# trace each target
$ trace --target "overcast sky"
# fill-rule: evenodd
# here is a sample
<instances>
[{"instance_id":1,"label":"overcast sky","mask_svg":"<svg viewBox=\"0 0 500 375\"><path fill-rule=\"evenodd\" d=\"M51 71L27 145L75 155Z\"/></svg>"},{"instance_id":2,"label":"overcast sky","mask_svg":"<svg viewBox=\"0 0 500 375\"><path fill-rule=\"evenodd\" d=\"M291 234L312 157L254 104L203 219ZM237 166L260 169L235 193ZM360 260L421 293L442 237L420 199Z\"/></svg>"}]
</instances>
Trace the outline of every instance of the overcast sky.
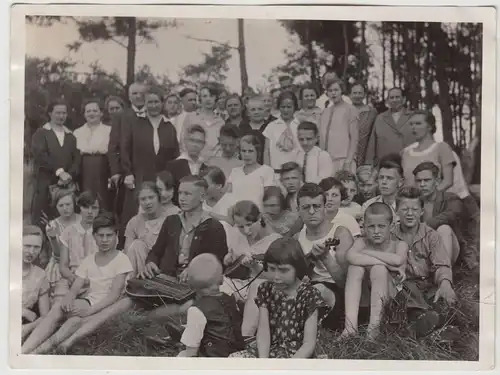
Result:
<instances>
[{"instance_id":1,"label":"overcast sky","mask_svg":"<svg viewBox=\"0 0 500 375\"><path fill-rule=\"evenodd\" d=\"M181 24L176 28L163 29L155 33L156 44L138 44L136 59L136 69L144 64L150 65L154 73L165 73L173 80L178 79L178 73L183 66L203 61L202 52L210 52L211 44L187 39L185 35L228 42L235 47L237 43L237 21L232 19L201 20L197 19L180 19ZM84 71L93 61L98 61L106 71L117 71L124 80L126 68L126 49L113 42L97 42L84 44L78 52L68 53L66 45L78 40L78 32L73 22L69 21L65 24L57 23L48 28L27 25L27 55L43 58L50 57L57 59L68 57L79 63L77 67L78 71ZM270 73L272 69L285 61L283 49L295 46L285 29L276 20L245 20L245 36L249 82L250 86L255 87L267 84L263 76ZM234 50L229 65L227 84L231 90L239 92L241 87L238 52Z\"/></svg>"}]
</instances>

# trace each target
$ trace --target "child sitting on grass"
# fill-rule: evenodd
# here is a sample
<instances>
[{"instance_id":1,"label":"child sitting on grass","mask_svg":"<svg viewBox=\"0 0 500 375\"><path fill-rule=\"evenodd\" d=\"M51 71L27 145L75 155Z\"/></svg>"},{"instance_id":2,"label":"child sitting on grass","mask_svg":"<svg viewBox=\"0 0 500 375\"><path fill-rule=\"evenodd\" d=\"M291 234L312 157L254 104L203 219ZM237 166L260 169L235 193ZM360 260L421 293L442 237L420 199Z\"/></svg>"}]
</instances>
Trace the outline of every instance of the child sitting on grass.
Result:
<instances>
[{"instance_id":1,"label":"child sitting on grass","mask_svg":"<svg viewBox=\"0 0 500 375\"><path fill-rule=\"evenodd\" d=\"M222 266L218 260L213 254L205 253L197 256L191 261L187 269L189 286L197 293L194 303L187 311L187 324L180 341L187 347L177 355L180 357L225 357L244 348L244 342L241 333L241 316L238 312L235 299L219 290L223 280Z\"/></svg>"},{"instance_id":2,"label":"child sitting on grass","mask_svg":"<svg viewBox=\"0 0 500 375\"><path fill-rule=\"evenodd\" d=\"M259 286L255 302L259 308L259 319L256 339L257 354L253 348L242 352L234 353L231 357L258 358L310 358L314 356L317 338L319 319L318 309L325 305L318 290L305 278L309 273L309 267L299 242L295 239L290 237L283 237L274 241L269 247L264 256L264 267L272 276L271 281L265 281Z\"/></svg>"},{"instance_id":3,"label":"child sitting on grass","mask_svg":"<svg viewBox=\"0 0 500 375\"><path fill-rule=\"evenodd\" d=\"M39 267L33 264L38 258L43 244L43 234L41 228L30 225L23 228L23 245L22 254L23 258L22 269L22 338L25 338L39 324L43 317L48 313L50 308L49 293L49 284L45 272Z\"/></svg>"},{"instance_id":4,"label":"child sitting on grass","mask_svg":"<svg viewBox=\"0 0 500 375\"><path fill-rule=\"evenodd\" d=\"M367 334L369 339L374 339L378 334L384 301L395 296L397 283L403 280L397 280L398 277L390 272L397 272L400 278L404 278L408 251L408 247L404 241L395 241L391 239L391 225L393 218L392 209L384 203L376 202L367 207L364 217L364 237L357 240L347 254L346 258L349 264L345 289L345 307L346 311L345 328L341 336L342 337L357 333L358 327L358 315L363 281L365 274L369 275L371 289L370 306L370 316Z\"/></svg>"},{"instance_id":5,"label":"child sitting on grass","mask_svg":"<svg viewBox=\"0 0 500 375\"><path fill-rule=\"evenodd\" d=\"M72 285L70 290L60 302L56 302L47 314L33 331L22 347L23 354L44 354L67 339L74 343L73 333L81 338L93 331L107 319L125 310L131 306L128 299L124 299L125 303L121 301L127 277L133 270L127 255L116 249L117 241L116 224L113 215L108 213L102 213L93 221L93 232L99 251L84 258L75 273L76 278ZM90 286L84 295L78 296L84 285L87 279ZM69 348L68 342L62 344L61 349L65 350ZM65 320L64 324L57 330L58 322ZM77 332L84 329L86 332Z\"/></svg>"}]
</instances>

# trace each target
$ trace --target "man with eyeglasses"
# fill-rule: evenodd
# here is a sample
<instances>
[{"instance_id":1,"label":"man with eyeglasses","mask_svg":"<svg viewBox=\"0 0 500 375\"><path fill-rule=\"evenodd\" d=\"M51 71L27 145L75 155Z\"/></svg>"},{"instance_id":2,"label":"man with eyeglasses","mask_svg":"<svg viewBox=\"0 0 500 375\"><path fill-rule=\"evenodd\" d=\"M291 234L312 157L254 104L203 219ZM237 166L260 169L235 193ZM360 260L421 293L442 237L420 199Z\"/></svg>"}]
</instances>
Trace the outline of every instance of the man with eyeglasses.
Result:
<instances>
[{"instance_id":1,"label":"man with eyeglasses","mask_svg":"<svg viewBox=\"0 0 500 375\"><path fill-rule=\"evenodd\" d=\"M299 214L305 225L296 237L301 245L305 255L314 255L311 259L314 265L311 277L312 284L319 290L327 305L331 308L335 307L328 320L338 323L342 318L344 303L344 291L339 285L344 284L346 271L348 266L345 257L348 250L352 247L354 240L350 232L347 228L331 222L327 217L325 204L326 202L325 193L318 184L306 183L298 190L297 199ZM338 245L333 249L326 249L326 242L334 238L338 239ZM320 258L315 255L322 254Z\"/></svg>"},{"instance_id":2,"label":"man with eyeglasses","mask_svg":"<svg viewBox=\"0 0 500 375\"><path fill-rule=\"evenodd\" d=\"M436 303L441 300L450 305L456 302L456 295L453 289L452 266L451 256L444 245L439 233L421 221L424 210L424 203L419 189L413 186L400 188L396 200L396 208L401 222L396 225L392 233L396 238L407 243L409 248L406 271L406 278L403 291L409 298L407 304L408 319L412 324L418 336L424 336L432 332L440 324L440 317L438 312L440 308Z\"/></svg>"}]
</instances>

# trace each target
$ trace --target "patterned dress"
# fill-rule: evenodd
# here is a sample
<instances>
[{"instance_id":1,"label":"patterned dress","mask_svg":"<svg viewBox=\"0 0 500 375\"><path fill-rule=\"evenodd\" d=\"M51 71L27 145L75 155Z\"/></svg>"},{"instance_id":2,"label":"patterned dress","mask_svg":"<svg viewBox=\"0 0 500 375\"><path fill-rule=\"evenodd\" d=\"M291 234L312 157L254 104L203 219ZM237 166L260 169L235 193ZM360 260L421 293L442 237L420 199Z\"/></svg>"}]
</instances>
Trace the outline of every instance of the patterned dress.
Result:
<instances>
[{"instance_id":1,"label":"patterned dress","mask_svg":"<svg viewBox=\"0 0 500 375\"><path fill-rule=\"evenodd\" d=\"M276 288L274 283L268 281L261 284L258 290L257 297L255 301L258 307L267 308L269 315L269 327L271 335L271 342L269 354L269 358L290 358L299 350L303 343L304 337L304 330L307 319L320 307L326 306L318 290L312 286L309 282L302 282L297 290L297 295L293 298L288 297L281 291ZM247 351L235 353L231 357L248 357L246 358L258 357L255 348L249 348Z\"/></svg>"}]
</instances>

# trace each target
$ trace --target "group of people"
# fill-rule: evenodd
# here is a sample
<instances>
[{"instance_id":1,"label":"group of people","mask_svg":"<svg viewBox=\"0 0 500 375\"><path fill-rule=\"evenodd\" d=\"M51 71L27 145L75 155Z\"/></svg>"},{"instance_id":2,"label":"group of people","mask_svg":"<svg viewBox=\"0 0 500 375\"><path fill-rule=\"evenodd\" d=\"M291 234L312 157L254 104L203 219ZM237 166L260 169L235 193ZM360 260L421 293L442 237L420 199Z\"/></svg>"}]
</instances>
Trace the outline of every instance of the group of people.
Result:
<instances>
[{"instance_id":1,"label":"group of people","mask_svg":"<svg viewBox=\"0 0 500 375\"><path fill-rule=\"evenodd\" d=\"M458 261L470 269L478 269L479 209L466 184L458 157L447 143L435 142L436 122L432 112L406 109L403 91L399 87L388 90L388 110L380 114L365 102L365 87L357 82L346 91L343 81L332 71L322 77L324 92L320 97L311 84L295 89L289 76L280 78L281 87L263 95L244 96L218 92L209 86L164 95L159 89L134 82L129 89L130 109L118 97L107 98L104 109L111 124L102 124L103 111L98 100L92 98L82 105L86 124L72 132L64 126L68 110L65 102L55 102L47 108L50 121L33 134L32 147L37 185L33 199L31 223L23 231L23 353L45 353L55 349L65 351L109 319L142 303L123 296L128 278L152 278L163 273L188 284L196 296L181 305L169 303L148 310L147 318L169 327L182 327L180 341L186 347L178 356L313 358L320 324L343 326L339 339L358 333L359 306L370 306L367 338L375 341L379 333L384 304L399 293L407 293L408 316L417 337L427 335L440 325L440 315L434 305L437 301L456 302L452 268ZM42 261L44 250L48 250L47 262Z\"/></svg>"}]
</instances>

